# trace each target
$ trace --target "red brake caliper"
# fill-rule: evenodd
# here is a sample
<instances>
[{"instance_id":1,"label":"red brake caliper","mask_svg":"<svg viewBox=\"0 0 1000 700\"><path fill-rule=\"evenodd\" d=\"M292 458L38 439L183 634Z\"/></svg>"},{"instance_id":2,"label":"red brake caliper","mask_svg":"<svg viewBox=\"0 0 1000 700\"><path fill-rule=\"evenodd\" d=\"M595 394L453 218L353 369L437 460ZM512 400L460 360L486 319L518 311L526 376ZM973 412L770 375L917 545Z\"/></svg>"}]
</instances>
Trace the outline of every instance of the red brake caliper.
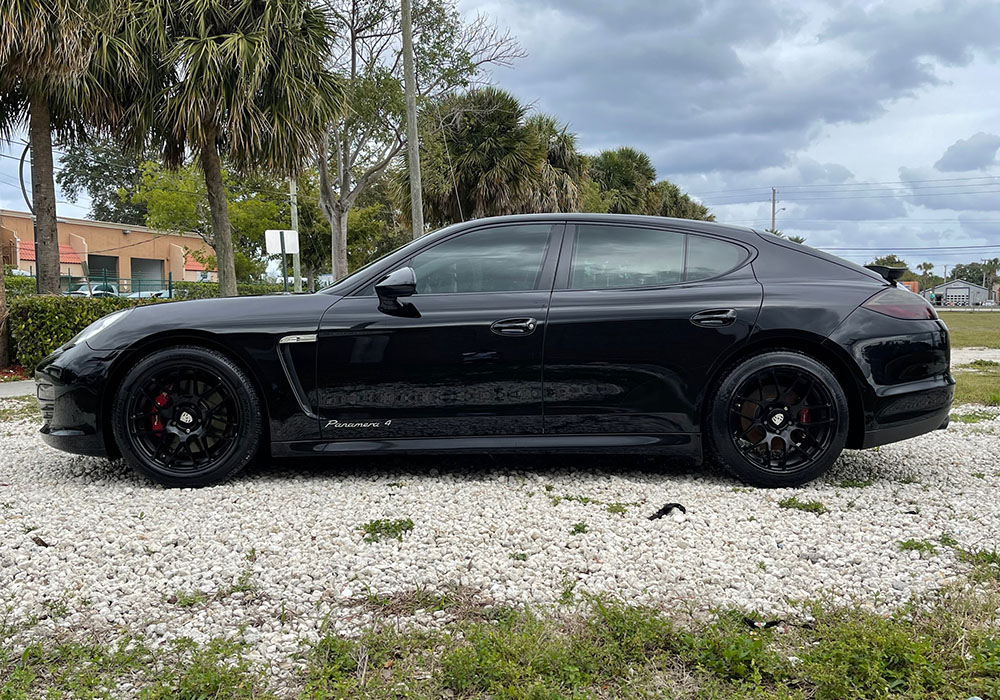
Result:
<instances>
[{"instance_id":1,"label":"red brake caliper","mask_svg":"<svg viewBox=\"0 0 1000 700\"><path fill-rule=\"evenodd\" d=\"M804 408L799 411L798 420L801 423L805 424L810 422L810 408Z\"/></svg>"},{"instance_id":2,"label":"red brake caliper","mask_svg":"<svg viewBox=\"0 0 1000 700\"><path fill-rule=\"evenodd\" d=\"M169 399L165 392L161 392L154 400L154 405L152 411L152 430L155 432L161 432L164 428L159 415L158 410L166 405Z\"/></svg>"}]
</instances>

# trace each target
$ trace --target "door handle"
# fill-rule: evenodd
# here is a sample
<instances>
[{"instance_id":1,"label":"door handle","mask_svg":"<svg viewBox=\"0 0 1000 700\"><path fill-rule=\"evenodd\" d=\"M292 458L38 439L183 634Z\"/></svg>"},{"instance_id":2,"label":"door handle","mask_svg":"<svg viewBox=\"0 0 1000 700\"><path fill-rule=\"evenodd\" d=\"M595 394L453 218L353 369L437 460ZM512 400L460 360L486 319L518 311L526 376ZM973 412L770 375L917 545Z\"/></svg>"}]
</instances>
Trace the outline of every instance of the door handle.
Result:
<instances>
[{"instance_id":1,"label":"door handle","mask_svg":"<svg viewBox=\"0 0 1000 700\"><path fill-rule=\"evenodd\" d=\"M698 312L691 316L690 320L693 324L704 327L720 327L732 325L736 321L737 315L735 309L711 309Z\"/></svg>"},{"instance_id":2,"label":"door handle","mask_svg":"<svg viewBox=\"0 0 1000 700\"><path fill-rule=\"evenodd\" d=\"M493 333L504 336L522 336L532 334L537 326L537 321L533 318L512 318L508 319L499 320L491 324L490 328Z\"/></svg>"}]
</instances>

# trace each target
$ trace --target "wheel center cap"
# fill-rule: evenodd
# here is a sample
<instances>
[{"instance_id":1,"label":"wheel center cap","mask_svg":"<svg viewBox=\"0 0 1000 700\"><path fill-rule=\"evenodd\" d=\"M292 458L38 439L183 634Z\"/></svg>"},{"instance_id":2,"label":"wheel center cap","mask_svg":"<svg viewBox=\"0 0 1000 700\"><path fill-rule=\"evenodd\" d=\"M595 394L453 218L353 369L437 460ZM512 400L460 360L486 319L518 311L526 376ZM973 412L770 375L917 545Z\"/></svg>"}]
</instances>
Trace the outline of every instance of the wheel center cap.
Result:
<instances>
[{"instance_id":1,"label":"wheel center cap","mask_svg":"<svg viewBox=\"0 0 1000 700\"><path fill-rule=\"evenodd\" d=\"M194 419L192 415L186 411L182 411L179 417L179 421L184 424L188 425L194 422Z\"/></svg>"},{"instance_id":2,"label":"wheel center cap","mask_svg":"<svg viewBox=\"0 0 1000 700\"><path fill-rule=\"evenodd\" d=\"M768 421L773 428L778 429L782 428L788 422L788 416L781 410L772 412L768 418Z\"/></svg>"}]
</instances>

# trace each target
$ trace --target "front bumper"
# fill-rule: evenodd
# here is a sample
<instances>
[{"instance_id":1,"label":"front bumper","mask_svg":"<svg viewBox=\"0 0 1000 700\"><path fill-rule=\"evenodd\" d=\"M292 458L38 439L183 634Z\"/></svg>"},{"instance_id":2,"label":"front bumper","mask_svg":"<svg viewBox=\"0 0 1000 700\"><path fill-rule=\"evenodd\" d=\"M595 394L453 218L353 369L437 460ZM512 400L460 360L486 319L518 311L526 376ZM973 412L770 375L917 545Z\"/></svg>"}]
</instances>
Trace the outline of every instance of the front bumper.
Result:
<instances>
[{"instance_id":1,"label":"front bumper","mask_svg":"<svg viewBox=\"0 0 1000 700\"><path fill-rule=\"evenodd\" d=\"M43 441L50 446L69 453L104 457L111 456L103 427L103 390L108 378L109 359L85 345L61 348L43 360L35 369L36 393L43 418L43 424L40 431Z\"/></svg>"}]
</instances>

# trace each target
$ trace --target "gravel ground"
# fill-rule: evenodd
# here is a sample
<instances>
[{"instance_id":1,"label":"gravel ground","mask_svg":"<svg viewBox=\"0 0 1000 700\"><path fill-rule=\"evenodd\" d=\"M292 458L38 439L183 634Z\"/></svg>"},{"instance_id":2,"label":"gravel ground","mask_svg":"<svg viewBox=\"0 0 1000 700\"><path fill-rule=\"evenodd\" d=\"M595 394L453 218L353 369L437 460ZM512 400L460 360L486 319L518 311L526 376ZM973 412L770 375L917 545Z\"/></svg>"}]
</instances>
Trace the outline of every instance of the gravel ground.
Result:
<instances>
[{"instance_id":1,"label":"gravel ground","mask_svg":"<svg viewBox=\"0 0 1000 700\"><path fill-rule=\"evenodd\" d=\"M975 347L951 348L951 360L952 366L956 367L968 364L977 359L996 362L1000 362L1000 349L996 348Z\"/></svg>"},{"instance_id":2,"label":"gravel ground","mask_svg":"<svg viewBox=\"0 0 1000 700\"><path fill-rule=\"evenodd\" d=\"M846 452L827 477L801 489L755 490L711 470L670 468L646 458L464 458L354 459L310 464L286 462L255 469L229 484L198 490L165 490L138 478L122 464L63 454L43 446L30 420L0 424L0 606L11 608L9 620L42 619L21 638L93 631L109 638L128 629L154 646L183 635L202 641L221 635L240 635L255 647L250 657L270 665L276 678L290 673L301 642L316 639L324 622L349 635L372 622L366 596L461 587L481 603L555 603L569 591L613 594L629 601L696 613L714 606L740 606L775 615L795 611L795 601L814 597L886 610L965 574L952 548L938 544L936 554L900 551L900 540L934 540L949 532L963 548L993 548L1000 518L1000 408L964 407L955 412L976 414L980 420L876 450ZM410 517L415 527L399 540L366 543L358 528L367 521ZM778 507L788 497L821 502L830 512L819 514ZM418 627L446 621L448 612L407 616L405 624ZM667 502L682 503L688 511L653 520L647 518ZM624 504L625 513L607 511L611 503ZM572 534L577 523L586 523L586 532Z\"/></svg>"}]
</instances>

